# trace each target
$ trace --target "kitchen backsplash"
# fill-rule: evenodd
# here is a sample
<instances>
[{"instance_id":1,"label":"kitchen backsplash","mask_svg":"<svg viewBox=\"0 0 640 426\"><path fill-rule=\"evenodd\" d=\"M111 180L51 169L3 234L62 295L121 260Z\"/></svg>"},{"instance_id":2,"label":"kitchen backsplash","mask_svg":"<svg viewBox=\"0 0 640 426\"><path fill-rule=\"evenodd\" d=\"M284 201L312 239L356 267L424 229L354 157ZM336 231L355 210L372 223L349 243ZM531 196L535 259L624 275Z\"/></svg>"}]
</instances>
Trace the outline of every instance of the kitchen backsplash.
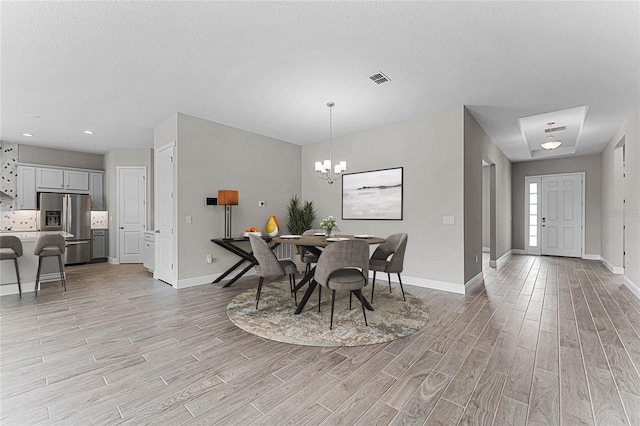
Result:
<instances>
[{"instance_id":1,"label":"kitchen backsplash","mask_svg":"<svg viewBox=\"0 0 640 426\"><path fill-rule=\"evenodd\" d=\"M4 211L0 212L0 231L37 231L37 211L29 210L18 210L16 211ZM94 229L108 228L108 211L91 211L91 228Z\"/></svg>"},{"instance_id":2,"label":"kitchen backsplash","mask_svg":"<svg viewBox=\"0 0 640 426\"><path fill-rule=\"evenodd\" d=\"M17 179L18 144L8 142L0 141L0 155L1 161L0 178L0 212L17 210L18 206L17 195Z\"/></svg>"}]
</instances>

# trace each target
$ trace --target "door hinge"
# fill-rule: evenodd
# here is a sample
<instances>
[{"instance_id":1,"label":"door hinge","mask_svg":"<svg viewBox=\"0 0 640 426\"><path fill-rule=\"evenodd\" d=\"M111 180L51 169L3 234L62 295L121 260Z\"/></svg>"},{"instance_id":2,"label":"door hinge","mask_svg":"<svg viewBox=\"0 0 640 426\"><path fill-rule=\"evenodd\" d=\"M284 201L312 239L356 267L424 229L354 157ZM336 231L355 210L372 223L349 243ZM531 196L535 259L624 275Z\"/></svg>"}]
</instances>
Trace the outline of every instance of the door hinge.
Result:
<instances>
[{"instance_id":1,"label":"door hinge","mask_svg":"<svg viewBox=\"0 0 640 426\"><path fill-rule=\"evenodd\" d=\"M171 265L171 269L173 270L174 269L174 265L172 263Z\"/></svg>"},{"instance_id":2,"label":"door hinge","mask_svg":"<svg viewBox=\"0 0 640 426\"><path fill-rule=\"evenodd\" d=\"M170 162L173 163L173 156L170 156Z\"/></svg>"}]
</instances>

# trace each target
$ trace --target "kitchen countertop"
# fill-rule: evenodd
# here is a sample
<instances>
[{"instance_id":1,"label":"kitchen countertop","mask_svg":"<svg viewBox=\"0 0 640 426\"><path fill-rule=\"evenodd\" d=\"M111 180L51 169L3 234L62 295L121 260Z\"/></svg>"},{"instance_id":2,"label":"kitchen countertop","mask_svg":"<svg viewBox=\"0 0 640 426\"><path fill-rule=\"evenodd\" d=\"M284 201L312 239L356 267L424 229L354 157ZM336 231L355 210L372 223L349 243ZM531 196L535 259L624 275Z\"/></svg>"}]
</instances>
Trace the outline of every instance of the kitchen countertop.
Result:
<instances>
[{"instance_id":1,"label":"kitchen countertop","mask_svg":"<svg viewBox=\"0 0 640 426\"><path fill-rule=\"evenodd\" d=\"M41 235L56 234L60 234L67 239L72 238L73 234L61 231L0 231L0 236L14 236L18 237L21 241L25 242L32 241L36 241Z\"/></svg>"}]
</instances>

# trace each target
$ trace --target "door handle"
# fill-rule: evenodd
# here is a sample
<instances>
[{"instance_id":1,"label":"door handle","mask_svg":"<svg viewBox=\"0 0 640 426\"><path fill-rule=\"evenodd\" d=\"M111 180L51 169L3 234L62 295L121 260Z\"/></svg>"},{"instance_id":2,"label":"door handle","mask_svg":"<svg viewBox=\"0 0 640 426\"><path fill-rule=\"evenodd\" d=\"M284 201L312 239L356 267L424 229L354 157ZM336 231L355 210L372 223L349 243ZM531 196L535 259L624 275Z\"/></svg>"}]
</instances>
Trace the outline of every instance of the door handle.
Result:
<instances>
[{"instance_id":1,"label":"door handle","mask_svg":"<svg viewBox=\"0 0 640 426\"><path fill-rule=\"evenodd\" d=\"M543 217L542 220L543 224L544 223L546 222L546 218Z\"/></svg>"},{"instance_id":2,"label":"door handle","mask_svg":"<svg viewBox=\"0 0 640 426\"><path fill-rule=\"evenodd\" d=\"M124 227L119 227L119 229L124 229Z\"/></svg>"},{"instance_id":3,"label":"door handle","mask_svg":"<svg viewBox=\"0 0 640 426\"><path fill-rule=\"evenodd\" d=\"M81 241L67 241L66 244L67 246L76 245L85 244L89 244L89 240L85 240Z\"/></svg>"},{"instance_id":4,"label":"door handle","mask_svg":"<svg viewBox=\"0 0 640 426\"><path fill-rule=\"evenodd\" d=\"M155 230L155 233L159 234L160 232L160 230Z\"/></svg>"}]
</instances>

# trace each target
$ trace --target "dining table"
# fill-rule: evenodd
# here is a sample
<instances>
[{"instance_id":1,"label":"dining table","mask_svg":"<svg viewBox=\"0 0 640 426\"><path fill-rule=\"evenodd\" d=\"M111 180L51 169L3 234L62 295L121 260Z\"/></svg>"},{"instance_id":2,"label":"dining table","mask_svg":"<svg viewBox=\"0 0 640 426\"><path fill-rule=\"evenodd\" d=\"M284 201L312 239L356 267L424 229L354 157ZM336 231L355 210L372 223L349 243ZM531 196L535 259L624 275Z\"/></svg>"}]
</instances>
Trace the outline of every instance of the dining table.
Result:
<instances>
[{"instance_id":1,"label":"dining table","mask_svg":"<svg viewBox=\"0 0 640 426\"><path fill-rule=\"evenodd\" d=\"M315 255L319 258L322 253L322 248L327 246L333 242L356 239L362 239L371 245L384 243L386 239L369 235L337 235L333 237L328 237L323 234L319 233L315 235L283 235L272 238L275 243L286 244L291 244L298 247L302 247ZM308 283L308 287L302 299L296 308L295 315L300 314L317 286L317 282L313 279L315 271L315 265L305 275L302 279L295 287L296 292ZM363 297L365 308L374 312L373 306Z\"/></svg>"}]
</instances>

